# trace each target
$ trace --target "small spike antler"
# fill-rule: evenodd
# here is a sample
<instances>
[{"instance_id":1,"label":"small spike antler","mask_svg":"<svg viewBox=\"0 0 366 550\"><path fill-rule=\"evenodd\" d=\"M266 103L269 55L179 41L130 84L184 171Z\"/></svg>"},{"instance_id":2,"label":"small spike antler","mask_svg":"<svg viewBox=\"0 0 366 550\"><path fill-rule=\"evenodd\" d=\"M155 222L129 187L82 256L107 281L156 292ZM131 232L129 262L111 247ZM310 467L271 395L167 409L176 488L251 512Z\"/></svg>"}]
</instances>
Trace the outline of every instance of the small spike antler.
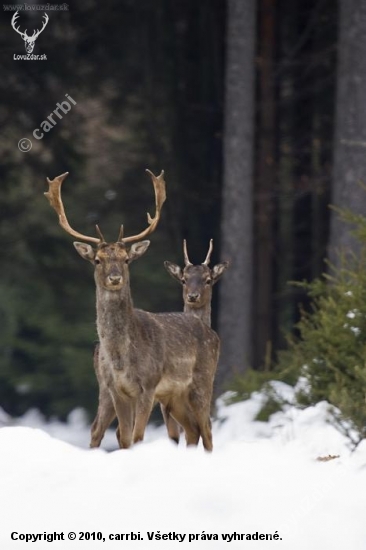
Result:
<instances>
[{"instance_id":1,"label":"small spike antler","mask_svg":"<svg viewBox=\"0 0 366 550\"><path fill-rule=\"evenodd\" d=\"M190 261L188 255L187 248L187 244L185 238L183 242L183 248L185 267L193 265Z\"/></svg>"},{"instance_id":2,"label":"small spike antler","mask_svg":"<svg viewBox=\"0 0 366 550\"><path fill-rule=\"evenodd\" d=\"M61 186L68 174L67 172L51 180L47 177L47 181L49 185L49 191L44 193L53 209L58 213L59 223L64 230L71 235L84 241L96 243L98 244L105 241L103 236L98 226L96 226L97 232L100 238L87 236L80 233L71 228L66 217L61 197Z\"/></svg>"},{"instance_id":3,"label":"small spike antler","mask_svg":"<svg viewBox=\"0 0 366 550\"><path fill-rule=\"evenodd\" d=\"M194 265L190 262L190 261L188 256L186 240L184 239L183 244L183 248L185 267ZM210 242L209 248L205 261L200 265L204 265L208 266L208 265L210 261L210 257L213 249L213 239L211 239Z\"/></svg>"},{"instance_id":4,"label":"small spike antler","mask_svg":"<svg viewBox=\"0 0 366 550\"><path fill-rule=\"evenodd\" d=\"M123 226L121 226L120 234L118 240L119 242L128 243L136 242L144 238L148 235L154 231L159 221L161 213L161 209L166 199L166 195L164 175L164 169L159 176L155 176L150 170L146 169L146 171L151 177L154 186L155 196L155 214L154 218L151 218L150 214L147 212L148 226L145 230L138 234L133 236L123 238Z\"/></svg>"},{"instance_id":5,"label":"small spike antler","mask_svg":"<svg viewBox=\"0 0 366 550\"><path fill-rule=\"evenodd\" d=\"M210 239L210 243L208 252L205 261L201 264L208 266L209 262L210 262L210 258L213 248L213 239Z\"/></svg>"}]
</instances>

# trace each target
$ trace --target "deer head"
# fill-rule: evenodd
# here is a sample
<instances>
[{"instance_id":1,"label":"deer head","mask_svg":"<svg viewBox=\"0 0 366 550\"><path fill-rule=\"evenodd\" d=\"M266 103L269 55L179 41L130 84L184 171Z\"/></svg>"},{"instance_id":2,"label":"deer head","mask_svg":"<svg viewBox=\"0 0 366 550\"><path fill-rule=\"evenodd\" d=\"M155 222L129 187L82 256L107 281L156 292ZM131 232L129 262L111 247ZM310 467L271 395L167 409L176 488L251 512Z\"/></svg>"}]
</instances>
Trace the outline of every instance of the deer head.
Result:
<instances>
[{"instance_id":1,"label":"deer head","mask_svg":"<svg viewBox=\"0 0 366 550\"><path fill-rule=\"evenodd\" d=\"M213 248L213 241L211 238L208 252L205 261L199 265L194 265L190 262L187 251L186 239L183 242L183 249L185 265L184 269L175 264L165 260L164 265L169 274L183 285L183 296L185 307L185 312L187 307L190 309L200 309L211 303L213 285L217 282L224 272L229 266L229 262L220 263L211 268L209 266L210 258Z\"/></svg>"},{"instance_id":2,"label":"deer head","mask_svg":"<svg viewBox=\"0 0 366 550\"><path fill-rule=\"evenodd\" d=\"M123 236L123 226L121 226L118 238L115 243L107 243L104 238L98 226L96 226L98 237L86 236L72 229L67 220L61 197L61 186L68 173L62 174L53 180L47 179L49 186L49 191L44 193L51 205L58 215L60 224L67 233L81 240L95 243L96 249L84 242L74 242L74 246L82 258L91 262L95 269L95 280L97 287L110 291L117 291L125 287L129 288L129 279L128 264L140 257L147 249L150 242L142 239L154 231L160 219L161 209L166 197L164 175L164 171L157 177L151 171L146 170L150 175L154 186L156 211L153 219L148 213L148 227L139 234L127 237ZM126 245L129 243L134 243L129 250Z\"/></svg>"},{"instance_id":3,"label":"deer head","mask_svg":"<svg viewBox=\"0 0 366 550\"><path fill-rule=\"evenodd\" d=\"M111 243L100 243L95 251L89 244L78 242L74 242L74 246L81 257L91 262L95 267L94 276L97 287L109 291L118 291L125 287L129 288L129 264L136 259L143 255L149 246L150 241L146 240L141 242L133 244L129 250L128 250L123 242Z\"/></svg>"},{"instance_id":4,"label":"deer head","mask_svg":"<svg viewBox=\"0 0 366 550\"><path fill-rule=\"evenodd\" d=\"M33 31L33 35L29 37L27 34L27 29L22 33L16 26L16 21L19 16L19 14L17 10L12 17L11 24L13 28L22 38L25 42L25 48L27 53L32 53L35 45L35 41L46 26L49 20L49 18L46 13L43 15L44 19L43 24L41 29L36 31L36 30Z\"/></svg>"}]
</instances>

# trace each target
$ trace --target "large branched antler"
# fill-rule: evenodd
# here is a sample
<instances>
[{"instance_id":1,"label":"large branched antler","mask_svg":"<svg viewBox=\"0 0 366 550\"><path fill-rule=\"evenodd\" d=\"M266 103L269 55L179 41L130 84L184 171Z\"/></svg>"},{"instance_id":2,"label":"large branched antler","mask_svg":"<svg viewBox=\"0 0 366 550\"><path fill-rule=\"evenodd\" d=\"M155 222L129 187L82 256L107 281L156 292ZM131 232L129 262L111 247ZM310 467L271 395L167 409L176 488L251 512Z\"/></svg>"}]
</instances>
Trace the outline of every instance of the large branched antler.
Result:
<instances>
[{"instance_id":1,"label":"large branched antler","mask_svg":"<svg viewBox=\"0 0 366 550\"><path fill-rule=\"evenodd\" d=\"M96 226L100 238L87 236L80 233L71 228L67 219L61 197L61 185L69 173L67 172L51 180L47 177L47 181L49 185L49 191L44 193L53 209L55 210L58 215L60 225L66 232L75 237L84 241L96 243L105 242L105 241L100 231L98 226Z\"/></svg>"},{"instance_id":2,"label":"large branched antler","mask_svg":"<svg viewBox=\"0 0 366 550\"><path fill-rule=\"evenodd\" d=\"M123 226L121 226L120 235L119 233L118 242L129 243L136 242L144 238L155 230L160 219L161 211L163 205L166 199L166 186L164 178L164 169L159 176L155 176L150 170L146 169L146 171L151 177L154 186L155 196L155 214L154 218L151 218L150 214L147 212L148 226L145 230L138 234L133 236L127 237L123 237Z\"/></svg>"},{"instance_id":3,"label":"large branched antler","mask_svg":"<svg viewBox=\"0 0 366 550\"><path fill-rule=\"evenodd\" d=\"M99 238L84 235L72 229L67 219L61 197L61 186L68 174L67 172L51 180L48 177L49 191L44 193L48 200L51 206L57 213L61 227L68 233L73 236L84 241L91 242L98 244L106 242L98 226L96 228ZM151 176L155 192L155 201L156 209L154 218L147 214L149 226L143 231L136 235L124 238L123 235L123 226L121 226L118 241L124 244L138 241L144 238L155 230L160 218L162 206L166 199L165 183L163 170L159 176L155 176L150 170L146 170Z\"/></svg>"}]
</instances>

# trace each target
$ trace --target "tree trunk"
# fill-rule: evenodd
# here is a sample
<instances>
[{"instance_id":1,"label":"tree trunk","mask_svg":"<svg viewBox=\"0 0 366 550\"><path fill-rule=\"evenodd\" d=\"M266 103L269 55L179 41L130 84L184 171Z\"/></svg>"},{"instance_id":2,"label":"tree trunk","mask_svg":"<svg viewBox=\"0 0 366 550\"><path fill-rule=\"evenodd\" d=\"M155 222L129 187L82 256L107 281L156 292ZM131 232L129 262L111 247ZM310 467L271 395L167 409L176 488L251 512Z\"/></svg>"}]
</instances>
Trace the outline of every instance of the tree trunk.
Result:
<instances>
[{"instance_id":1,"label":"tree trunk","mask_svg":"<svg viewBox=\"0 0 366 550\"><path fill-rule=\"evenodd\" d=\"M226 73L224 139L224 172L222 222L221 259L231 261L230 270L220 283L219 332L222 342L220 366L217 382L219 386L218 390L222 390L224 382L235 372L243 372L251 363L252 317L251 319L253 246L252 209L254 103L254 53L256 26L255 21L255 0L228 0Z\"/></svg>"},{"instance_id":2,"label":"tree trunk","mask_svg":"<svg viewBox=\"0 0 366 550\"><path fill-rule=\"evenodd\" d=\"M336 114L333 175L332 204L338 207L351 209L356 213L366 215L366 191L360 187L359 182L366 184L366 35L366 4L364 0L340 0L339 23L339 39ZM333 212L331 218L331 229L329 249L330 260L334 263L338 264L336 250L351 251L357 253L359 249L358 243L350 233L350 227L339 219L338 214Z\"/></svg>"},{"instance_id":3,"label":"tree trunk","mask_svg":"<svg viewBox=\"0 0 366 550\"><path fill-rule=\"evenodd\" d=\"M276 4L275 0L261 0L259 14L260 21L259 26L260 43L259 48L259 62L258 89L260 104L258 126L258 155L255 194L255 263L256 267L255 304L255 334L254 367L268 366L271 360L273 341L273 323L274 319L273 304L274 276L274 252L275 248L274 229L274 216L277 174L276 165L276 110L274 70L275 66L275 22Z\"/></svg>"}]
</instances>

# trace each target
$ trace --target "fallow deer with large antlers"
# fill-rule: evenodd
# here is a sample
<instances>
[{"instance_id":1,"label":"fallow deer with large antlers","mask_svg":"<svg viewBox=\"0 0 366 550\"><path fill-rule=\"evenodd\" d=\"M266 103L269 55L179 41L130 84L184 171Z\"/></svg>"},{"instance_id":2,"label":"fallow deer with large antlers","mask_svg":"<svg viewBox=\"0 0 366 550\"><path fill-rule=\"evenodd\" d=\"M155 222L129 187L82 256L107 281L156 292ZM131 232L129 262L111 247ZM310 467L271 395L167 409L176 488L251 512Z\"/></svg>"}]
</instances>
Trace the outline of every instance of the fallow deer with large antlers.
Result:
<instances>
[{"instance_id":1,"label":"fallow deer with large antlers","mask_svg":"<svg viewBox=\"0 0 366 550\"><path fill-rule=\"evenodd\" d=\"M74 245L80 256L93 264L96 287L97 317L97 330L100 344L98 361L100 376L109 393L118 422L118 439L121 448L129 448L131 444L142 440L149 417L155 401L160 402L170 416L183 427L188 445L197 445L201 436L205 450L212 451L212 440L210 410L214 376L216 371L219 352L219 337L198 318L191 318L183 313L150 313L133 307L129 278L129 264L144 254L150 243L143 239L155 229L160 219L161 209L165 199L165 184L163 172L157 178L149 171L154 186L156 210L154 218L148 217L148 227L136 236L124 237L122 226L116 242L107 243L97 226L98 238L84 235L72 229L66 217L61 197L61 186L68 173L48 181L49 191L45 194L58 215L60 224L68 233L85 242L75 242ZM96 418L95 434L101 438L112 420L102 415ZM95 249L84 241L95 243Z\"/></svg>"}]
</instances>

